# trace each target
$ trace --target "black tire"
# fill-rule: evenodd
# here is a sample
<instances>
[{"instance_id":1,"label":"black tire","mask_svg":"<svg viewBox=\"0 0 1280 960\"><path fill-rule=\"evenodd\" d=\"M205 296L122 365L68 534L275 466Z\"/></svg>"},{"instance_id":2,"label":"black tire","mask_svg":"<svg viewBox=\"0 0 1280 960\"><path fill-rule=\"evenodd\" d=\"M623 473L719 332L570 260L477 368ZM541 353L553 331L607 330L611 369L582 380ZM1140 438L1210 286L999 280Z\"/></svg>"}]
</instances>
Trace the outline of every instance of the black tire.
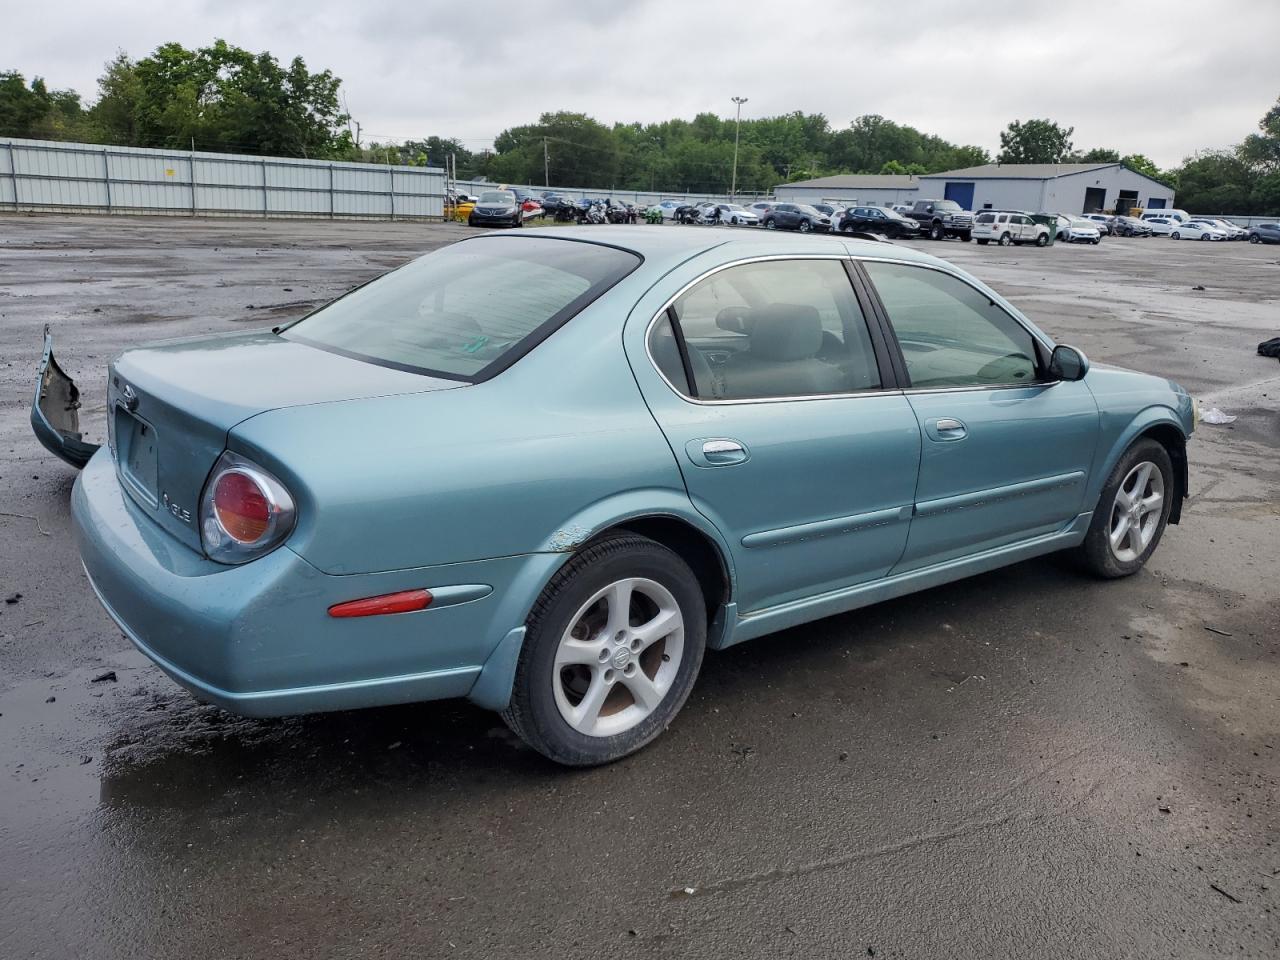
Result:
<instances>
[{"instance_id":1,"label":"black tire","mask_svg":"<svg viewBox=\"0 0 1280 960\"><path fill-rule=\"evenodd\" d=\"M1000 237L998 242L1000 246L1005 247L1010 246L1012 242L1012 237L1008 232L1004 232Z\"/></svg>"},{"instance_id":2,"label":"black tire","mask_svg":"<svg viewBox=\"0 0 1280 960\"><path fill-rule=\"evenodd\" d=\"M1178 489L1169 455L1161 444L1151 438L1141 438L1130 446L1120 458L1104 485L1095 508L1089 530L1083 543L1077 549L1079 558L1087 569L1098 577L1109 579L1129 576L1140 570L1160 542ZM1133 468L1144 461L1153 463L1161 473L1164 487L1164 498L1158 523L1151 540L1141 554L1131 561L1121 561L1112 550L1109 541L1110 526L1118 489Z\"/></svg>"},{"instance_id":3,"label":"black tire","mask_svg":"<svg viewBox=\"0 0 1280 960\"><path fill-rule=\"evenodd\" d=\"M988 245L990 241L987 239L980 239L975 242L979 245Z\"/></svg>"},{"instance_id":4,"label":"black tire","mask_svg":"<svg viewBox=\"0 0 1280 960\"><path fill-rule=\"evenodd\" d=\"M1172 240L1181 240L1180 232L1175 231L1170 234Z\"/></svg>"},{"instance_id":5,"label":"black tire","mask_svg":"<svg viewBox=\"0 0 1280 960\"><path fill-rule=\"evenodd\" d=\"M963 232L958 235L959 239L963 242L971 242L971 232Z\"/></svg>"},{"instance_id":6,"label":"black tire","mask_svg":"<svg viewBox=\"0 0 1280 960\"><path fill-rule=\"evenodd\" d=\"M1094 239L1090 242L1094 245L1100 244L1100 237L1096 239Z\"/></svg>"},{"instance_id":7,"label":"black tire","mask_svg":"<svg viewBox=\"0 0 1280 960\"><path fill-rule=\"evenodd\" d=\"M468 226L473 227L477 226L473 217L468 217Z\"/></svg>"},{"instance_id":8,"label":"black tire","mask_svg":"<svg viewBox=\"0 0 1280 960\"><path fill-rule=\"evenodd\" d=\"M556 573L542 593L526 621L527 632L517 667L510 703L501 717L526 744L550 759L565 766L592 766L612 762L644 747L666 729L686 701L698 675L706 645L706 609L697 578L679 555L650 539L632 534L615 534L592 543L575 555ZM613 736L593 737L575 730L561 715L554 698L555 658L561 639L581 605L602 588L623 577L647 577L668 589L680 607L684 622L683 648L678 673L662 702L635 727Z\"/></svg>"},{"instance_id":9,"label":"black tire","mask_svg":"<svg viewBox=\"0 0 1280 960\"><path fill-rule=\"evenodd\" d=\"M933 223L930 228L929 233L929 237L931 240L940 241L945 238L945 231L940 223Z\"/></svg>"},{"instance_id":10,"label":"black tire","mask_svg":"<svg viewBox=\"0 0 1280 960\"><path fill-rule=\"evenodd\" d=\"M1036 246L1040 247L1044 247L1048 245L1048 233L1037 235Z\"/></svg>"},{"instance_id":11,"label":"black tire","mask_svg":"<svg viewBox=\"0 0 1280 960\"><path fill-rule=\"evenodd\" d=\"M809 233L813 228L813 224L807 219L801 219L798 225L798 230L803 233Z\"/></svg>"},{"instance_id":12,"label":"black tire","mask_svg":"<svg viewBox=\"0 0 1280 960\"><path fill-rule=\"evenodd\" d=\"M1204 234L1202 233L1199 239L1203 241L1209 240L1210 238L1208 234Z\"/></svg>"},{"instance_id":13,"label":"black tire","mask_svg":"<svg viewBox=\"0 0 1280 960\"><path fill-rule=\"evenodd\" d=\"M846 223L838 229L841 233L850 234L854 233L854 225Z\"/></svg>"},{"instance_id":14,"label":"black tire","mask_svg":"<svg viewBox=\"0 0 1280 960\"><path fill-rule=\"evenodd\" d=\"M763 226L767 229L771 230L776 229L776 222L774 218L770 217L764 220Z\"/></svg>"},{"instance_id":15,"label":"black tire","mask_svg":"<svg viewBox=\"0 0 1280 960\"><path fill-rule=\"evenodd\" d=\"M1261 241L1257 234L1249 234L1249 242L1253 244L1257 244Z\"/></svg>"}]
</instances>

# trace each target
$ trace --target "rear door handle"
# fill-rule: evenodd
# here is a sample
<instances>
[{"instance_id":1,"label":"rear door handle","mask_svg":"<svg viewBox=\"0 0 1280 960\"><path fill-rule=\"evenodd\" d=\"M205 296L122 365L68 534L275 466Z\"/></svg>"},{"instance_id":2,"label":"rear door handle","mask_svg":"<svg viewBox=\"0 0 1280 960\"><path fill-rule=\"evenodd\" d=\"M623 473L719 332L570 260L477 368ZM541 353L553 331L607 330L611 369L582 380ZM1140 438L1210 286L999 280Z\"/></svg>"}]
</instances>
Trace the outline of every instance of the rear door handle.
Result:
<instances>
[{"instance_id":1,"label":"rear door handle","mask_svg":"<svg viewBox=\"0 0 1280 960\"><path fill-rule=\"evenodd\" d=\"M963 422L955 418L944 417L926 420L926 433L933 440L943 442L961 440L967 436L967 428Z\"/></svg>"},{"instance_id":2,"label":"rear door handle","mask_svg":"<svg viewBox=\"0 0 1280 960\"><path fill-rule=\"evenodd\" d=\"M694 464L705 467L730 465L744 462L749 459L749 454L745 446L737 440L725 438L691 440L686 445L686 453Z\"/></svg>"}]
</instances>

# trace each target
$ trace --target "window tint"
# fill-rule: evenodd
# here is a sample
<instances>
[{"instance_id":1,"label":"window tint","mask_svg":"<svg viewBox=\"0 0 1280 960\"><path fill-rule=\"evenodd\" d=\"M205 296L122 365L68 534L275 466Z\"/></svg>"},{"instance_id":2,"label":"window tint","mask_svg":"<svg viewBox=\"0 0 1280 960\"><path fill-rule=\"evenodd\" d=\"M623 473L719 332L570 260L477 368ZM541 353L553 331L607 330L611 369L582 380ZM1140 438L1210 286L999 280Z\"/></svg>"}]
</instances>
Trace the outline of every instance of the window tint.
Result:
<instances>
[{"instance_id":1,"label":"window tint","mask_svg":"<svg viewBox=\"0 0 1280 960\"><path fill-rule=\"evenodd\" d=\"M984 294L955 277L933 269L888 263L869 262L865 264L888 314L902 350L912 386L922 388L1033 383L1038 376L1033 336Z\"/></svg>"},{"instance_id":2,"label":"window tint","mask_svg":"<svg viewBox=\"0 0 1280 960\"><path fill-rule=\"evenodd\" d=\"M283 337L383 365L460 379L481 379L500 370L521 355L639 265L636 254L598 244L532 237L466 240L434 251L350 293L282 332Z\"/></svg>"},{"instance_id":3,"label":"window tint","mask_svg":"<svg viewBox=\"0 0 1280 960\"><path fill-rule=\"evenodd\" d=\"M988 213L983 213L976 218L976 222L985 224L989 224L995 222L995 215Z\"/></svg>"},{"instance_id":4,"label":"window tint","mask_svg":"<svg viewBox=\"0 0 1280 960\"><path fill-rule=\"evenodd\" d=\"M786 260L746 264L717 272L685 293L671 308L684 343L697 397L707 399L740 399L837 394L880 388L881 382L867 325L841 260ZM663 371L675 368L661 339L666 335L660 322L651 333L650 349ZM684 378L667 374L678 387Z\"/></svg>"}]
</instances>

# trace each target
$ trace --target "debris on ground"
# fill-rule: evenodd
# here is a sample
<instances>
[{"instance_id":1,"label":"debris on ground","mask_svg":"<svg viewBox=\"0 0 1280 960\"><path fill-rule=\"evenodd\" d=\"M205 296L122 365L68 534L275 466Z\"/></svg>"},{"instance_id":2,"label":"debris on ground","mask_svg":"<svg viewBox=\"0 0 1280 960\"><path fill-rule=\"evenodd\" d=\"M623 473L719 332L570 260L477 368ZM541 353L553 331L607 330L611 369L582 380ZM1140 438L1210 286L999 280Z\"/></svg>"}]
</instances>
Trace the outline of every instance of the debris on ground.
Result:
<instances>
[{"instance_id":1,"label":"debris on ground","mask_svg":"<svg viewBox=\"0 0 1280 960\"><path fill-rule=\"evenodd\" d=\"M1228 632L1206 624L1202 625L1206 631L1225 637L1233 637L1232 633Z\"/></svg>"},{"instance_id":2,"label":"debris on ground","mask_svg":"<svg viewBox=\"0 0 1280 960\"><path fill-rule=\"evenodd\" d=\"M1223 425L1232 423L1237 420L1237 416L1233 415L1227 415L1217 407L1211 407L1210 409L1202 413L1200 418L1201 422L1212 425Z\"/></svg>"},{"instance_id":3,"label":"debris on ground","mask_svg":"<svg viewBox=\"0 0 1280 960\"><path fill-rule=\"evenodd\" d=\"M117 682L117 673L113 670L109 670L91 678L91 683L112 682Z\"/></svg>"},{"instance_id":4,"label":"debris on ground","mask_svg":"<svg viewBox=\"0 0 1280 960\"><path fill-rule=\"evenodd\" d=\"M1205 291L1206 287L1202 285L1194 285L1191 289L1194 291Z\"/></svg>"},{"instance_id":5,"label":"debris on ground","mask_svg":"<svg viewBox=\"0 0 1280 960\"><path fill-rule=\"evenodd\" d=\"M1210 888L1219 893L1224 897L1237 904L1243 903L1243 900L1233 895L1214 883L1210 883Z\"/></svg>"},{"instance_id":6,"label":"debris on ground","mask_svg":"<svg viewBox=\"0 0 1280 960\"><path fill-rule=\"evenodd\" d=\"M21 600L23 595L20 593L15 593L5 598L5 603L10 605L17 604Z\"/></svg>"},{"instance_id":7,"label":"debris on ground","mask_svg":"<svg viewBox=\"0 0 1280 960\"><path fill-rule=\"evenodd\" d=\"M1257 353L1262 356L1280 359L1280 337L1275 337L1258 344Z\"/></svg>"}]
</instances>

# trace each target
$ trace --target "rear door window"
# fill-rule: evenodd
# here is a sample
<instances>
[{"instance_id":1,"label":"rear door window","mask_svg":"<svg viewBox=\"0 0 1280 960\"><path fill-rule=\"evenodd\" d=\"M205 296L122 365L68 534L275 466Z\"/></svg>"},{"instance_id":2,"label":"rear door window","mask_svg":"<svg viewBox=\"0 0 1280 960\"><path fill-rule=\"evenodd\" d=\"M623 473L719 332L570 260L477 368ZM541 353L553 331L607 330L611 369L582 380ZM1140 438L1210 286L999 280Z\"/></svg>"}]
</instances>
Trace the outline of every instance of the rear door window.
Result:
<instances>
[{"instance_id":1,"label":"rear door window","mask_svg":"<svg viewBox=\"0 0 1280 960\"><path fill-rule=\"evenodd\" d=\"M377 279L317 311L280 333L285 338L388 367L467 381L484 380L504 369L641 264L638 254L601 244L535 237L471 239L439 249Z\"/></svg>"},{"instance_id":2,"label":"rear door window","mask_svg":"<svg viewBox=\"0 0 1280 960\"><path fill-rule=\"evenodd\" d=\"M822 396L877 389L882 385L867 324L841 260L783 260L745 264L718 271L683 294L651 330L649 350L662 373L681 392L691 385L694 397L716 400Z\"/></svg>"}]
</instances>

